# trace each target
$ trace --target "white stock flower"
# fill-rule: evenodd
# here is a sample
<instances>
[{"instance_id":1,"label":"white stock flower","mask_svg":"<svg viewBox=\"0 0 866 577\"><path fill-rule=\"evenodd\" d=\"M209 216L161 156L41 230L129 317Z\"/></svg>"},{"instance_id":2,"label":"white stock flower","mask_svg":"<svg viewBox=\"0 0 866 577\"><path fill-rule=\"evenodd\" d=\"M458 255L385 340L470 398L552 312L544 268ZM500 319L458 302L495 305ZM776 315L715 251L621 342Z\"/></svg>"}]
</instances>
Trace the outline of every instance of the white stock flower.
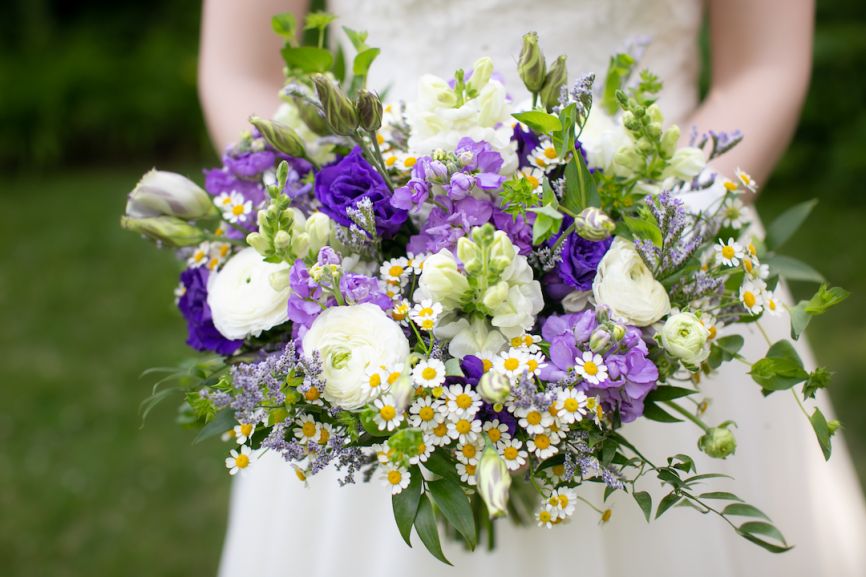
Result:
<instances>
[{"instance_id":1,"label":"white stock flower","mask_svg":"<svg viewBox=\"0 0 866 577\"><path fill-rule=\"evenodd\" d=\"M288 320L287 305L291 290L287 285L281 290L275 290L270 281L271 274L290 268L287 263L266 263L254 248L246 248L230 258L219 272L211 274L208 283L208 304L211 310L214 324L221 334L229 339L240 339L249 336L257 336L263 332Z\"/></svg>"},{"instance_id":2,"label":"white stock flower","mask_svg":"<svg viewBox=\"0 0 866 577\"><path fill-rule=\"evenodd\" d=\"M668 318L661 331L662 345L668 353L689 365L696 366L703 362L709 354L707 343L709 336L709 331L693 313L681 312Z\"/></svg>"},{"instance_id":3,"label":"white stock flower","mask_svg":"<svg viewBox=\"0 0 866 577\"><path fill-rule=\"evenodd\" d=\"M593 294L597 305L609 307L613 315L626 323L640 327L648 326L658 321L670 311L670 301L664 287L655 279L630 240L617 237L599 264L593 286Z\"/></svg>"},{"instance_id":4,"label":"white stock flower","mask_svg":"<svg viewBox=\"0 0 866 577\"><path fill-rule=\"evenodd\" d=\"M675 151L668 166L663 173L662 178L666 178L671 176L683 181L690 181L704 170L706 166L706 157L701 149L694 147L683 147Z\"/></svg>"},{"instance_id":5,"label":"white stock flower","mask_svg":"<svg viewBox=\"0 0 866 577\"><path fill-rule=\"evenodd\" d=\"M581 145L586 153L589 166L605 170L609 170L616 154L620 149L631 145L632 141L622 123L608 116L600 106L593 106L586 124L581 134Z\"/></svg>"},{"instance_id":6,"label":"white stock flower","mask_svg":"<svg viewBox=\"0 0 866 577\"><path fill-rule=\"evenodd\" d=\"M393 321L377 306L368 303L352 306L340 306L327 309L319 315L303 338L303 350L307 356L318 350L322 364L322 375L325 381L324 398L333 404L348 410L360 408L370 400L370 391L365 374L371 366L402 364L406 365L409 354L409 343L398 324Z\"/></svg>"},{"instance_id":7,"label":"white stock flower","mask_svg":"<svg viewBox=\"0 0 866 577\"><path fill-rule=\"evenodd\" d=\"M533 272L525 257L517 254L502 274L501 280L509 285L507 298L492 310L493 314L492 323L505 337L510 338L517 336L531 329L535 322L535 317L542 310L544 303L540 283L533 279Z\"/></svg>"},{"instance_id":8,"label":"white stock flower","mask_svg":"<svg viewBox=\"0 0 866 577\"><path fill-rule=\"evenodd\" d=\"M486 318L475 316L470 319L462 318L455 319L452 315L449 319L443 318L434 330L434 334L437 338L450 339L448 351L451 355L457 358L462 358L467 355L477 355L481 353L498 353L506 343L505 337L497 330L492 328Z\"/></svg>"}]
</instances>

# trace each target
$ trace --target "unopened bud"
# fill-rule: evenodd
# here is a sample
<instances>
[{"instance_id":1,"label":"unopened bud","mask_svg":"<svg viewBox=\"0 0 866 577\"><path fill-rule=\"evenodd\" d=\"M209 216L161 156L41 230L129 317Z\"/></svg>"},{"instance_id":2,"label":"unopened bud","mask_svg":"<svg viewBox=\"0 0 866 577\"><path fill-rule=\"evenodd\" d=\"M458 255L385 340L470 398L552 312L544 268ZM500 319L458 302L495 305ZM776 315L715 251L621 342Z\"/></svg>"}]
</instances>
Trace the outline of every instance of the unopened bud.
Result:
<instances>
[{"instance_id":1,"label":"unopened bud","mask_svg":"<svg viewBox=\"0 0 866 577\"><path fill-rule=\"evenodd\" d=\"M492 59L488 57L481 57L474 64L471 78L467 82L468 89L478 92L489 82L494 68Z\"/></svg>"},{"instance_id":2,"label":"unopened bud","mask_svg":"<svg viewBox=\"0 0 866 577\"><path fill-rule=\"evenodd\" d=\"M476 483L479 494L486 505L490 518L494 518L507 515L507 508L510 495L511 477L505 462L498 452L492 445L487 445L483 451L476 474Z\"/></svg>"},{"instance_id":3,"label":"unopened bud","mask_svg":"<svg viewBox=\"0 0 866 577\"><path fill-rule=\"evenodd\" d=\"M590 337L589 346L592 352L601 354L609 350L612 343L612 336L610 332L603 327L599 327L594 331Z\"/></svg>"},{"instance_id":4,"label":"unopened bud","mask_svg":"<svg viewBox=\"0 0 866 577\"><path fill-rule=\"evenodd\" d=\"M610 237L614 231L616 226L613 220L600 209L596 207L586 207L576 217L574 223L577 234L586 240L595 241L599 241L604 240Z\"/></svg>"},{"instance_id":5,"label":"unopened bud","mask_svg":"<svg viewBox=\"0 0 866 577\"><path fill-rule=\"evenodd\" d=\"M376 132L382 126L383 107L379 97L374 93L363 89L359 91L356 101L357 112L360 125L363 130L370 132Z\"/></svg>"},{"instance_id":6,"label":"unopened bud","mask_svg":"<svg viewBox=\"0 0 866 577\"><path fill-rule=\"evenodd\" d=\"M518 62L518 72L527 89L532 93L538 93L544 85L546 74L546 66L543 54L538 44L538 35L534 32L524 33L522 47Z\"/></svg>"},{"instance_id":7,"label":"unopened bud","mask_svg":"<svg viewBox=\"0 0 866 577\"><path fill-rule=\"evenodd\" d=\"M271 244L265 236L258 232L254 232L247 235L246 240L247 244L256 250L260 255L264 256L271 251Z\"/></svg>"},{"instance_id":8,"label":"unopened bud","mask_svg":"<svg viewBox=\"0 0 866 577\"><path fill-rule=\"evenodd\" d=\"M276 121L265 119L257 116L253 116L249 118L251 125L255 126L262 136L273 148L290 156L295 157L304 157L306 154L302 139L299 136L291 127Z\"/></svg>"},{"instance_id":9,"label":"unopened bud","mask_svg":"<svg viewBox=\"0 0 866 577\"><path fill-rule=\"evenodd\" d=\"M492 404L503 403L510 393L511 389L511 385L509 379L503 375L492 371L487 371L481 378L478 384L477 391L483 400Z\"/></svg>"},{"instance_id":10,"label":"unopened bud","mask_svg":"<svg viewBox=\"0 0 866 577\"><path fill-rule=\"evenodd\" d=\"M359 125L357 112L354 105L342 91L330 80L322 74L314 74L312 78L328 124L334 133L341 135L352 135Z\"/></svg>"},{"instance_id":11,"label":"unopened bud","mask_svg":"<svg viewBox=\"0 0 866 577\"><path fill-rule=\"evenodd\" d=\"M549 110L558 105L562 86L566 86L567 80L566 55L560 55L554 62L547 74L542 89L541 87L540 96L542 104Z\"/></svg>"},{"instance_id":12,"label":"unopened bud","mask_svg":"<svg viewBox=\"0 0 866 577\"><path fill-rule=\"evenodd\" d=\"M282 251L286 249L291 245L292 241L292 237L287 231L283 230L279 230L274 234L273 242L275 249Z\"/></svg>"},{"instance_id":13,"label":"unopened bud","mask_svg":"<svg viewBox=\"0 0 866 577\"><path fill-rule=\"evenodd\" d=\"M131 218L124 216L121 220L121 227L142 234L154 240L173 247L184 247L198 244L205 240L206 236L204 231L178 218L170 216L160 216L144 218Z\"/></svg>"},{"instance_id":14,"label":"unopened bud","mask_svg":"<svg viewBox=\"0 0 866 577\"><path fill-rule=\"evenodd\" d=\"M715 458L724 459L735 452L736 446L736 440L732 432L727 427L712 427L704 435L699 438L698 443L699 449L711 457Z\"/></svg>"},{"instance_id":15,"label":"unopened bud","mask_svg":"<svg viewBox=\"0 0 866 577\"><path fill-rule=\"evenodd\" d=\"M465 237L458 238L457 249L457 256L463 264L464 268L467 273L472 274L479 272L482 268L481 257L481 251L478 245L470 239Z\"/></svg>"},{"instance_id":16,"label":"unopened bud","mask_svg":"<svg viewBox=\"0 0 866 577\"><path fill-rule=\"evenodd\" d=\"M216 217L219 213L210 196L196 184L182 175L165 171L151 170L143 176L128 197L126 215L134 219L162 216L169 216L187 220Z\"/></svg>"}]
</instances>

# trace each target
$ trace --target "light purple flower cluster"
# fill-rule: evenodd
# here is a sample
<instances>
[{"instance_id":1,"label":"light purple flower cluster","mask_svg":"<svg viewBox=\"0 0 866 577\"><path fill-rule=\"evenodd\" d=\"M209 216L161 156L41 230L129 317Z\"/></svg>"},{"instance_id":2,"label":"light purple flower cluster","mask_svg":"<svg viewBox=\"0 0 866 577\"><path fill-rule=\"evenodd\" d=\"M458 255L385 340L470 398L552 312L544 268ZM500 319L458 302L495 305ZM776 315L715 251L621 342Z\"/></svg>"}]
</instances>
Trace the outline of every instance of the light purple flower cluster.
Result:
<instances>
[{"instance_id":1,"label":"light purple flower cluster","mask_svg":"<svg viewBox=\"0 0 866 577\"><path fill-rule=\"evenodd\" d=\"M591 396L599 396L606 411L619 411L622 422L631 422L643 414L643 401L650 391L655 388L659 376L657 368L648 357L648 349L639 328L627 326L624 337L609 350L602 355L604 364L607 368L608 378L595 386L583 380L576 382L577 388ZM589 349L589 338L598 326L595 311L588 310L578 313L550 316L542 326L542 336L550 345L550 361L541 371L541 378L550 382L574 380L575 359Z\"/></svg>"},{"instance_id":2,"label":"light purple flower cluster","mask_svg":"<svg viewBox=\"0 0 866 577\"><path fill-rule=\"evenodd\" d=\"M231 397L230 407L235 411L237 421L241 423L251 423L257 421L261 405L266 401L275 405L279 405L285 402L285 395L281 390L287 375L299 371L298 357L294 344L289 342L280 353L267 355L260 362L239 364L232 367L231 375L236 391Z\"/></svg>"},{"instance_id":3,"label":"light purple flower cluster","mask_svg":"<svg viewBox=\"0 0 866 577\"><path fill-rule=\"evenodd\" d=\"M681 199L673 197L667 190L657 196L647 195L645 202L657 223L662 236L662 246L658 247L647 239L635 239L635 247L647 265L657 278L662 278L680 269L703 243L703 233L694 227L689 227L694 221Z\"/></svg>"}]
</instances>

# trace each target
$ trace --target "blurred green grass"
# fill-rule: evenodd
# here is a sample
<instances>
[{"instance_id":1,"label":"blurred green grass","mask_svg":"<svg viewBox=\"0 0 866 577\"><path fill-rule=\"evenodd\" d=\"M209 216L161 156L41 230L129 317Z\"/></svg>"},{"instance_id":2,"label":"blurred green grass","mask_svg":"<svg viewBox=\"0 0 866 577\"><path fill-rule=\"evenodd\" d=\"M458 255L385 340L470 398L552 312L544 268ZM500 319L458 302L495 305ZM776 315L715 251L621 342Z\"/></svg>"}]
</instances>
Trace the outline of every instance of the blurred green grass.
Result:
<instances>
[{"instance_id":1,"label":"blurred green grass","mask_svg":"<svg viewBox=\"0 0 866 577\"><path fill-rule=\"evenodd\" d=\"M221 544L230 482L221 464L224 448L218 442L192 446L192 434L174 425L174 399L157 408L141 430L137 404L148 395L152 380L138 378L142 368L175 364L185 355L183 323L171 303L178 269L170 253L160 251L117 226L125 195L146 166L114 171L67 171L0 180L0 196L6 200L0 242L5 251L0 257L0 351L0 381L8 395L0 416L0 552L4 576L66 575L182 576L215 574ZM866 216L866 206L824 202L818 206L808 227L792 240L786 251L816 265L836 283L855 291L847 304L812 323L809 335L821 362L837 369L831 393L862 477L866 480L866 421L859 415L866 404L866 325L866 268L858 265L858 255L866 254L866 236L855 234ZM791 205L800 194L780 184L771 185L759 203L766 219ZM805 297L811 286L794 286L795 293ZM197 169L181 170L194 178Z\"/></svg>"}]
</instances>

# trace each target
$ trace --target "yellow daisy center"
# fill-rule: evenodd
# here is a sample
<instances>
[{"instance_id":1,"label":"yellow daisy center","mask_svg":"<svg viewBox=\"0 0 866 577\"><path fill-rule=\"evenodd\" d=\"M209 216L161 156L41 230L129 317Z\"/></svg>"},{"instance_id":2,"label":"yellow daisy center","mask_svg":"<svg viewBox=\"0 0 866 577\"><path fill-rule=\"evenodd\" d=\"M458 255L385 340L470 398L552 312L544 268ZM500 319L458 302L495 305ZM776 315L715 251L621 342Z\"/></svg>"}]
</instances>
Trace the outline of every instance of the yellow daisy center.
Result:
<instances>
[{"instance_id":1,"label":"yellow daisy center","mask_svg":"<svg viewBox=\"0 0 866 577\"><path fill-rule=\"evenodd\" d=\"M384 144L385 140L384 136L380 134L379 135L377 132L376 137L378 144Z\"/></svg>"},{"instance_id":2,"label":"yellow daisy center","mask_svg":"<svg viewBox=\"0 0 866 577\"><path fill-rule=\"evenodd\" d=\"M513 371L517 369L520 365L519 360L513 357L510 357L504 360L504 368L508 371Z\"/></svg>"},{"instance_id":3,"label":"yellow daisy center","mask_svg":"<svg viewBox=\"0 0 866 577\"><path fill-rule=\"evenodd\" d=\"M232 214L236 216L239 216L245 213L244 205L238 204L234 206L233 206L231 210Z\"/></svg>"},{"instance_id":4,"label":"yellow daisy center","mask_svg":"<svg viewBox=\"0 0 866 577\"><path fill-rule=\"evenodd\" d=\"M400 471L396 470L392 470L388 472L387 479L390 484L395 485L399 485L402 479L402 475Z\"/></svg>"},{"instance_id":5,"label":"yellow daisy center","mask_svg":"<svg viewBox=\"0 0 866 577\"><path fill-rule=\"evenodd\" d=\"M527 367L529 371L530 372L534 372L538 369L539 365L538 361L536 359L532 358L528 360L527 361Z\"/></svg>"},{"instance_id":6,"label":"yellow daisy center","mask_svg":"<svg viewBox=\"0 0 866 577\"><path fill-rule=\"evenodd\" d=\"M552 467L551 470L553 474L559 477L563 476L565 472L565 469L564 464L560 464Z\"/></svg>"},{"instance_id":7,"label":"yellow daisy center","mask_svg":"<svg viewBox=\"0 0 866 577\"><path fill-rule=\"evenodd\" d=\"M491 442L495 443L501 440L501 431L497 428L492 428L487 431L489 439L490 437Z\"/></svg>"},{"instance_id":8,"label":"yellow daisy center","mask_svg":"<svg viewBox=\"0 0 866 577\"><path fill-rule=\"evenodd\" d=\"M543 152L544 156L548 159L555 159L557 156L556 150L552 147L546 147Z\"/></svg>"},{"instance_id":9,"label":"yellow daisy center","mask_svg":"<svg viewBox=\"0 0 866 577\"><path fill-rule=\"evenodd\" d=\"M745 305L749 308L755 307L756 301L756 296L750 291L745 291L743 294L743 301Z\"/></svg>"},{"instance_id":10,"label":"yellow daisy center","mask_svg":"<svg viewBox=\"0 0 866 577\"><path fill-rule=\"evenodd\" d=\"M429 421L433 419L435 415L434 409L428 406L423 406L419 411L419 418L423 421Z\"/></svg>"},{"instance_id":11,"label":"yellow daisy center","mask_svg":"<svg viewBox=\"0 0 866 577\"><path fill-rule=\"evenodd\" d=\"M307 401L314 401L320 399L320 393L317 387L310 387L304 394L304 396Z\"/></svg>"},{"instance_id":12,"label":"yellow daisy center","mask_svg":"<svg viewBox=\"0 0 866 577\"><path fill-rule=\"evenodd\" d=\"M551 515L548 511L544 510L542 510L539 514L539 520L543 523L549 523L551 520Z\"/></svg>"},{"instance_id":13,"label":"yellow daisy center","mask_svg":"<svg viewBox=\"0 0 866 577\"><path fill-rule=\"evenodd\" d=\"M369 386L372 388L376 388L380 386L382 381L380 373L375 373L369 376Z\"/></svg>"},{"instance_id":14,"label":"yellow daisy center","mask_svg":"<svg viewBox=\"0 0 866 577\"><path fill-rule=\"evenodd\" d=\"M568 412L574 412L578 410L579 404L577 400L573 398L566 398L563 404L564 409Z\"/></svg>"},{"instance_id":15,"label":"yellow daisy center","mask_svg":"<svg viewBox=\"0 0 866 577\"><path fill-rule=\"evenodd\" d=\"M422 378L429 381L435 379L437 375L436 369L428 366L423 369L421 375L422 373Z\"/></svg>"},{"instance_id":16,"label":"yellow daisy center","mask_svg":"<svg viewBox=\"0 0 866 577\"><path fill-rule=\"evenodd\" d=\"M503 452L503 456L508 460L515 460L518 456L518 449L512 446L510 446L505 448Z\"/></svg>"},{"instance_id":17,"label":"yellow daisy center","mask_svg":"<svg viewBox=\"0 0 866 577\"><path fill-rule=\"evenodd\" d=\"M408 156L404 161L404 165L408 168L412 167L416 164L417 160L415 157Z\"/></svg>"},{"instance_id":18,"label":"yellow daisy center","mask_svg":"<svg viewBox=\"0 0 866 577\"><path fill-rule=\"evenodd\" d=\"M536 189L540 184L539 179L534 176L530 174L529 174L525 176L525 178L529 183L532 187L534 189Z\"/></svg>"},{"instance_id":19,"label":"yellow daisy center","mask_svg":"<svg viewBox=\"0 0 866 577\"><path fill-rule=\"evenodd\" d=\"M297 477L300 481L304 481L306 480L306 476L304 472L300 469L295 469L295 473Z\"/></svg>"},{"instance_id":20,"label":"yellow daisy center","mask_svg":"<svg viewBox=\"0 0 866 577\"><path fill-rule=\"evenodd\" d=\"M387 381L389 385L393 385L401 375L401 373L396 371L394 371L389 374L387 378Z\"/></svg>"},{"instance_id":21,"label":"yellow daisy center","mask_svg":"<svg viewBox=\"0 0 866 577\"><path fill-rule=\"evenodd\" d=\"M385 159L385 164L389 167L393 166L396 162L397 158L393 156L389 157Z\"/></svg>"},{"instance_id":22,"label":"yellow daisy center","mask_svg":"<svg viewBox=\"0 0 866 577\"><path fill-rule=\"evenodd\" d=\"M398 277L402 275L404 271L403 267L398 265L394 265L389 268L388 273L390 276L394 277Z\"/></svg>"},{"instance_id":23,"label":"yellow daisy center","mask_svg":"<svg viewBox=\"0 0 866 577\"><path fill-rule=\"evenodd\" d=\"M602 514L601 518L602 522L607 523L610 519L612 515L612 510L610 509L606 509Z\"/></svg>"},{"instance_id":24,"label":"yellow daisy center","mask_svg":"<svg viewBox=\"0 0 866 577\"><path fill-rule=\"evenodd\" d=\"M751 273L753 269L753 265L750 259L744 259L743 261L744 269L745 269L747 273Z\"/></svg>"},{"instance_id":25,"label":"yellow daisy center","mask_svg":"<svg viewBox=\"0 0 866 577\"><path fill-rule=\"evenodd\" d=\"M430 318L425 318L421 323L421 328L428 331L433 329L434 325L434 320Z\"/></svg>"},{"instance_id":26,"label":"yellow daisy center","mask_svg":"<svg viewBox=\"0 0 866 577\"><path fill-rule=\"evenodd\" d=\"M468 433L471 429L471 423L465 419L461 419L455 423L455 427L456 431L460 434L464 434Z\"/></svg>"},{"instance_id":27,"label":"yellow daisy center","mask_svg":"<svg viewBox=\"0 0 866 577\"><path fill-rule=\"evenodd\" d=\"M597 374L599 370L597 365L593 361L585 361L583 367L583 368L587 375L593 376Z\"/></svg>"},{"instance_id":28,"label":"yellow daisy center","mask_svg":"<svg viewBox=\"0 0 866 577\"><path fill-rule=\"evenodd\" d=\"M320 445L324 445L328 442L330 437L330 433L327 429L323 427L321 430L320 434L319 441L318 441Z\"/></svg>"},{"instance_id":29,"label":"yellow daisy center","mask_svg":"<svg viewBox=\"0 0 866 577\"><path fill-rule=\"evenodd\" d=\"M483 370L485 373L489 371L492 367L492 362L488 359L482 359Z\"/></svg>"},{"instance_id":30,"label":"yellow daisy center","mask_svg":"<svg viewBox=\"0 0 866 577\"><path fill-rule=\"evenodd\" d=\"M539 434L534 437L534 441L537 448L542 450L546 449L551 446L550 440L548 436L544 434Z\"/></svg>"},{"instance_id":31,"label":"yellow daisy center","mask_svg":"<svg viewBox=\"0 0 866 577\"><path fill-rule=\"evenodd\" d=\"M251 434L253 429L253 425L249 424L242 424L241 426L240 424L240 429L241 435L247 437Z\"/></svg>"},{"instance_id":32,"label":"yellow daisy center","mask_svg":"<svg viewBox=\"0 0 866 577\"><path fill-rule=\"evenodd\" d=\"M541 423L542 417L541 413L537 411L530 411L526 416L526 421L531 425L537 425Z\"/></svg>"},{"instance_id":33,"label":"yellow daisy center","mask_svg":"<svg viewBox=\"0 0 866 577\"><path fill-rule=\"evenodd\" d=\"M438 437L445 437L447 434L447 425L444 423L442 423L438 425L433 429L434 436L435 435Z\"/></svg>"},{"instance_id":34,"label":"yellow daisy center","mask_svg":"<svg viewBox=\"0 0 866 577\"><path fill-rule=\"evenodd\" d=\"M464 456L469 459L473 458L477 455L477 450L475 446L471 444L466 444L462 447L461 451Z\"/></svg>"},{"instance_id":35,"label":"yellow daisy center","mask_svg":"<svg viewBox=\"0 0 866 577\"><path fill-rule=\"evenodd\" d=\"M476 469L475 465L472 465L468 464L466 465L465 466L466 474L469 476L474 476L476 471Z\"/></svg>"},{"instance_id":36,"label":"yellow daisy center","mask_svg":"<svg viewBox=\"0 0 866 577\"><path fill-rule=\"evenodd\" d=\"M250 460L248 456L244 454L239 454L235 459L235 466L241 469L246 468L249 464Z\"/></svg>"},{"instance_id":37,"label":"yellow daisy center","mask_svg":"<svg viewBox=\"0 0 866 577\"><path fill-rule=\"evenodd\" d=\"M312 437L316 435L316 430L317 428L315 423L308 421L303 424L302 428L302 432L304 436L308 437Z\"/></svg>"},{"instance_id":38,"label":"yellow daisy center","mask_svg":"<svg viewBox=\"0 0 866 577\"><path fill-rule=\"evenodd\" d=\"M564 509L565 508L569 505L569 499L567 495L561 494L558 496L559 506Z\"/></svg>"},{"instance_id":39,"label":"yellow daisy center","mask_svg":"<svg viewBox=\"0 0 866 577\"><path fill-rule=\"evenodd\" d=\"M724 185L725 189L732 192L736 190L737 189L737 185L733 181L727 180L724 183Z\"/></svg>"},{"instance_id":40,"label":"yellow daisy center","mask_svg":"<svg viewBox=\"0 0 866 577\"><path fill-rule=\"evenodd\" d=\"M419 310L418 315L423 317L426 316L433 316L434 314L434 310L430 307L424 307Z\"/></svg>"},{"instance_id":41,"label":"yellow daisy center","mask_svg":"<svg viewBox=\"0 0 866 577\"><path fill-rule=\"evenodd\" d=\"M461 409L467 409L471 407L473 402L471 396L464 393L460 393L455 399L455 404Z\"/></svg>"},{"instance_id":42,"label":"yellow daisy center","mask_svg":"<svg viewBox=\"0 0 866 577\"><path fill-rule=\"evenodd\" d=\"M383 420L388 421L393 420L396 416L396 409L392 406L386 405L381 407L379 413L380 416Z\"/></svg>"},{"instance_id":43,"label":"yellow daisy center","mask_svg":"<svg viewBox=\"0 0 866 577\"><path fill-rule=\"evenodd\" d=\"M776 311L777 307L775 300L771 299L767 302L767 304L768 308L772 311Z\"/></svg>"},{"instance_id":44,"label":"yellow daisy center","mask_svg":"<svg viewBox=\"0 0 866 577\"><path fill-rule=\"evenodd\" d=\"M733 247L731 246L726 245L722 247L721 252L722 256L726 259L732 259L735 255L735 251Z\"/></svg>"}]
</instances>

